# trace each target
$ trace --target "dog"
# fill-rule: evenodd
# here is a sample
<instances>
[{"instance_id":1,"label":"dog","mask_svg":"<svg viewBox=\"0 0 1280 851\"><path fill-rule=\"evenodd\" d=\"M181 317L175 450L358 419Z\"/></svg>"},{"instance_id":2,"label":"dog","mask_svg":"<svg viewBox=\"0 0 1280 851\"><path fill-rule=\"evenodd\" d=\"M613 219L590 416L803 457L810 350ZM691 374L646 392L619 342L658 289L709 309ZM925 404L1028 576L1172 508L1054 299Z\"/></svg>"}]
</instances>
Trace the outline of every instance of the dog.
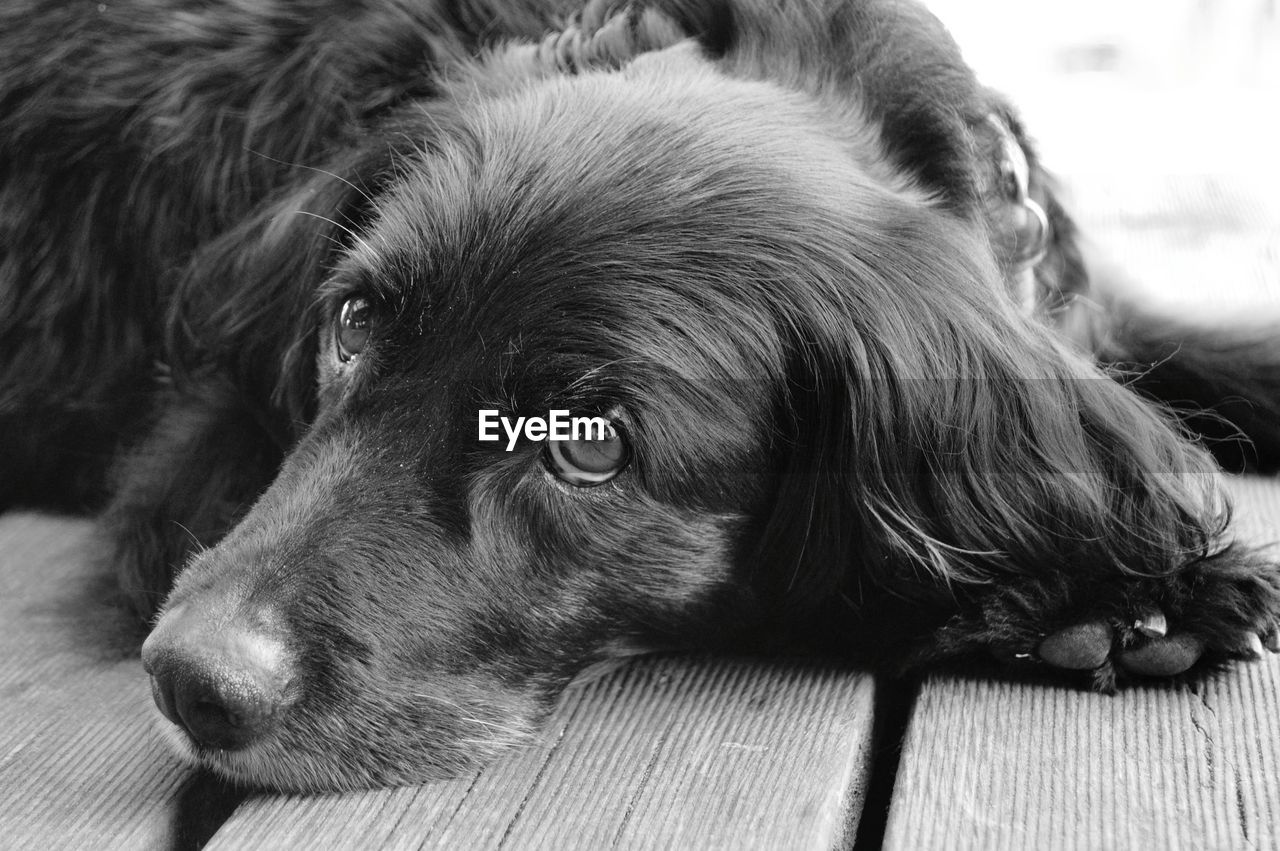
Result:
<instances>
[{"instance_id":1,"label":"dog","mask_svg":"<svg viewBox=\"0 0 1280 851\"><path fill-rule=\"evenodd\" d=\"M922 6L886 0L636 0L510 0L292 0L75 4L28 0L0 9L0 503L97 510L121 588L151 632L141 651L158 707L191 760L257 788L312 791L415 783L467 769L528 738L566 683L589 665L663 647L819 651L888 670L996 654L1012 668L1056 671L1106 692L1128 679L1188 676L1278 647L1280 564L1232 540L1217 468L1275 470L1280 463L1280 335L1276 325L1202 327L1157 315L1090 273L1075 228L1012 106L977 82L944 29Z\"/></svg>"}]
</instances>

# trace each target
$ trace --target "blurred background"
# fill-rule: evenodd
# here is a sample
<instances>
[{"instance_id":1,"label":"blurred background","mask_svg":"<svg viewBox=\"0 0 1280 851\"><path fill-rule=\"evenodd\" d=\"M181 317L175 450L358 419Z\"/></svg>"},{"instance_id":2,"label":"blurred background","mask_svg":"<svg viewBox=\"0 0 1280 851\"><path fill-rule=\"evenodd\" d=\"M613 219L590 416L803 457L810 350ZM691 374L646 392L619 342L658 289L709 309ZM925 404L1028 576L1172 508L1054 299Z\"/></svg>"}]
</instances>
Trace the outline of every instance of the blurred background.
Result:
<instances>
[{"instance_id":1,"label":"blurred background","mask_svg":"<svg viewBox=\"0 0 1280 851\"><path fill-rule=\"evenodd\" d=\"M983 81L1011 95L1028 123L1047 165L1062 177L1087 232L1155 295L1182 306L1204 309L1274 308L1280 314L1280 15L1278 0L928 0L926 4L945 22Z\"/></svg>"},{"instance_id":2,"label":"blurred background","mask_svg":"<svg viewBox=\"0 0 1280 851\"><path fill-rule=\"evenodd\" d=\"M977 67L1015 83L1025 74L1125 75L1151 83L1217 81L1253 85L1276 82L1280 68L1276 0L1020 0L926 0L926 4L950 27Z\"/></svg>"}]
</instances>

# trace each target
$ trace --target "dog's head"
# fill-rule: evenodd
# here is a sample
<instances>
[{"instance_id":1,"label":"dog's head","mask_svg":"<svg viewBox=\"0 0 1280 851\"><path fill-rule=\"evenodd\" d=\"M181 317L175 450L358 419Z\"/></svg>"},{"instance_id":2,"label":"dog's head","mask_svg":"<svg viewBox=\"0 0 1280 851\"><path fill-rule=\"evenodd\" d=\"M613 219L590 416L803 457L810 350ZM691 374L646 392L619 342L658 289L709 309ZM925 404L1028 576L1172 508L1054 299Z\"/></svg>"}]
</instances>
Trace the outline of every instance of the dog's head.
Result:
<instances>
[{"instance_id":1,"label":"dog's head","mask_svg":"<svg viewBox=\"0 0 1280 851\"><path fill-rule=\"evenodd\" d=\"M437 100L398 114L376 139L198 256L188 281L188 316L247 385L278 382L280 406L310 421L274 483L234 532L185 568L145 651L162 709L185 727L199 759L232 777L277 788L316 789L410 782L460 769L529 734L564 685L586 665L640 648L720 644L815 623L874 648L884 635L866 598L881 595L880 613L913 613L894 641L924 637L955 604L955 585L1037 558L1046 572L1080 556L1113 513L1110 465L1179 465L1160 440L1143 442L1158 420L1054 341L1011 300L982 219L895 164L868 107L813 86L732 73L688 42L565 72L549 46L514 47L454 73ZM562 441L510 436L499 419L549 418L554 411L608 421L596 434ZM1105 460L1099 447L1115 444L1131 457ZM1154 502L1199 510L1184 495Z\"/></svg>"}]
</instances>

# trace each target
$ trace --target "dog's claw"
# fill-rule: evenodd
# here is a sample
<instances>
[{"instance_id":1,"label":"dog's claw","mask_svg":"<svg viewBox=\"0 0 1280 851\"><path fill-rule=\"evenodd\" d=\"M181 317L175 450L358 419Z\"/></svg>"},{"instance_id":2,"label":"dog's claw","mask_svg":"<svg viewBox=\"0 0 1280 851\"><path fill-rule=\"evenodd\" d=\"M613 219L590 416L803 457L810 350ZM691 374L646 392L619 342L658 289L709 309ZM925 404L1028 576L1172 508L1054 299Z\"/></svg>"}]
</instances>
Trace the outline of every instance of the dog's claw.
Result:
<instances>
[{"instance_id":1,"label":"dog's claw","mask_svg":"<svg viewBox=\"0 0 1280 851\"><path fill-rule=\"evenodd\" d=\"M1121 651L1117 660L1126 670L1138 674L1152 676L1171 676L1182 673L1189 669L1199 660L1205 649L1204 643L1196 636L1186 633L1181 633L1155 639L1136 647Z\"/></svg>"},{"instance_id":2,"label":"dog's claw","mask_svg":"<svg viewBox=\"0 0 1280 851\"><path fill-rule=\"evenodd\" d=\"M1247 634L1246 645L1238 650L1239 654L1241 658L1250 661L1257 661L1262 659L1265 655L1265 649L1261 637L1255 633L1251 632Z\"/></svg>"},{"instance_id":3,"label":"dog's claw","mask_svg":"<svg viewBox=\"0 0 1280 851\"><path fill-rule=\"evenodd\" d=\"M989 648L991 655L999 662L1006 665L1014 665L1023 664L1036 661L1034 653L1020 651L1008 646L997 646Z\"/></svg>"},{"instance_id":4,"label":"dog's claw","mask_svg":"<svg viewBox=\"0 0 1280 851\"><path fill-rule=\"evenodd\" d=\"M1097 668L1106 661L1112 649L1113 633L1110 625L1101 621L1091 621L1070 626L1051 634L1041 641L1037 653L1040 659L1059 668L1085 670Z\"/></svg>"},{"instance_id":5,"label":"dog's claw","mask_svg":"<svg viewBox=\"0 0 1280 851\"><path fill-rule=\"evenodd\" d=\"M1134 629L1143 636L1149 638L1162 638L1166 636L1168 629L1167 619L1159 609L1152 609L1142 613L1134 623Z\"/></svg>"}]
</instances>

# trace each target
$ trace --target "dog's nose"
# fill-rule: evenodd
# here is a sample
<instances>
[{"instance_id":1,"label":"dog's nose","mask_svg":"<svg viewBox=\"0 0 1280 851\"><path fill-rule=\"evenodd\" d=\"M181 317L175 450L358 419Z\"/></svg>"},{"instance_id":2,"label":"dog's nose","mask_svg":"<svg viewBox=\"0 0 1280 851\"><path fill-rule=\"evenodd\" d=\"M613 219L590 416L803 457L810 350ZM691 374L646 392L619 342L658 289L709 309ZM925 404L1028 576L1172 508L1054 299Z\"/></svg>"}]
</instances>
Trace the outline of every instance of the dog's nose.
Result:
<instances>
[{"instance_id":1,"label":"dog's nose","mask_svg":"<svg viewBox=\"0 0 1280 851\"><path fill-rule=\"evenodd\" d=\"M143 666L151 676L152 695L160 711L173 723L183 728L199 745L224 750L238 750L264 737L274 728L284 708L286 690L292 674L284 643L269 633L237 624L235 620L209 617L180 606L164 614L142 647Z\"/></svg>"}]
</instances>

